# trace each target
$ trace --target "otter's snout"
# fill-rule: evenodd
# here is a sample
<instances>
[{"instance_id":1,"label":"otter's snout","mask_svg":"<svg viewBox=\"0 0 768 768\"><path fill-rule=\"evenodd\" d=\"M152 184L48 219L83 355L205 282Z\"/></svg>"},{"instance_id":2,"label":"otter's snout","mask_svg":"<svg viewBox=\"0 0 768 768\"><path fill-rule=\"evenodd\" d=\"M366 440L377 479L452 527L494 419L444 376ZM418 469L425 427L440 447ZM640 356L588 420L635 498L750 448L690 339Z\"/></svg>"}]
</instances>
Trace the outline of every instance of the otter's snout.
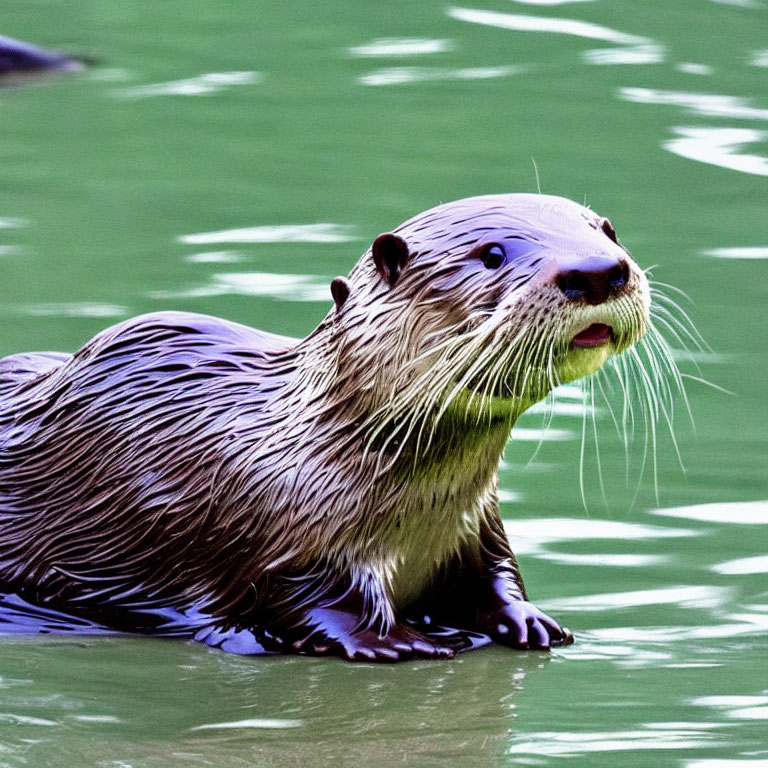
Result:
<instances>
[{"instance_id":1,"label":"otter's snout","mask_svg":"<svg viewBox=\"0 0 768 768\"><path fill-rule=\"evenodd\" d=\"M629 264L624 258L605 255L582 257L577 260L558 259L559 270L555 278L555 283L568 299L576 301L580 300L592 305L600 304L623 291L629 280Z\"/></svg>"}]
</instances>

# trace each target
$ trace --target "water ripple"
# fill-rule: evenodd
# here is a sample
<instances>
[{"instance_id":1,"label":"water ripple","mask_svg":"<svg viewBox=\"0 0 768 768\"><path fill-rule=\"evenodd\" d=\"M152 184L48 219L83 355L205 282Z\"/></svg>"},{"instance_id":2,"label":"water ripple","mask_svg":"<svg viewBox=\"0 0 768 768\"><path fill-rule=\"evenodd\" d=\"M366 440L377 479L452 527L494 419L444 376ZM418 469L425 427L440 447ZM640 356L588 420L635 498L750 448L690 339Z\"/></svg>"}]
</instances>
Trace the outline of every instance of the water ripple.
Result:
<instances>
[{"instance_id":1,"label":"water ripple","mask_svg":"<svg viewBox=\"0 0 768 768\"><path fill-rule=\"evenodd\" d=\"M353 226L330 223L318 223L298 225L267 225L184 235L178 238L179 242L190 244L205 245L227 243L284 243L288 242L303 243L331 243L348 242L356 240Z\"/></svg>"},{"instance_id":2,"label":"water ripple","mask_svg":"<svg viewBox=\"0 0 768 768\"><path fill-rule=\"evenodd\" d=\"M723 562L710 567L712 571L725 575L745 575L763 573L768 574L768 555L760 555L751 557L741 558Z\"/></svg>"},{"instance_id":3,"label":"water ripple","mask_svg":"<svg viewBox=\"0 0 768 768\"><path fill-rule=\"evenodd\" d=\"M361 76L358 81L365 85L374 86L394 85L421 82L449 80L483 80L518 74L527 69L519 66L498 66L492 67L466 68L462 69L411 67L400 67L380 69Z\"/></svg>"},{"instance_id":4,"label":"water ripple","mask_svg":"<svg viewBox=\"0 0 768 768\"><path fill-rule=\"evenodd\" d=\"M203 724L189 729L195 731L204 730L233 729L284 729L301 727L304 724L302 720L294 719L258 718L252 718L238 721Z\"/></svg>"},{"instance_id":5,"label":"water ripple","mask_svg":"<svg viewBox=\"0 0 768 768\"><path fill-rule=\"evenodd\" d=\"M722 695L718 696L711 696L699 697L691 699L691 704L723 710L726 716L731 719L746 720L768 720L768 696L762 695Z\"/></svg>"},{"instance_id":6,"label":"water ripple","mask_svg":"<svg viewBox=\"0 0 768 768\"><path fill-rule=\"evenodd\" d=\"M185 257L185 260L192 263L236 263L243 260L243 256L235 251L210 251L192 254Z\"/></svg>"},{"instance_id":7,"label":"water ripple","mask_svg":"<svg viewBox=\"0 0 768 768\"><path fill-rule=\"evenodd\" d=\"M262 78L261 73L253 71L231 71L223 72L206 73L195 77L175 81L163 82L130 87L115 91L116 96L127 99L139 99L160 96L195 96L210 95L228 87L254 84L260 82Z\"/></svg>"},{"instance_id":8,"label":"water ripple","mask_svg":"<svg viewBox=\"0 0 768 768\"><path fill-rule=\"evenodd\" d=\"M665 58L665 50L662 45L654 43L646 43L621 48L601 49L592 49L583 53L583 57L587 63L595 65L632 65L655 64L663 62Z\"/></svg>"},{"instance_id":9,"label":"water ripple","mask_svg":"<svg viewBox=\"0 0 768 768\"><path fill-rule=\"evenodd\" d=\"M684 762L683 768L768 768L768 762L764 759L697 759ZM723 0L714 0L721 2Z\"/></svg>"},{"instance_id":10,"label":"water ripple","mask_svg":"<svg viewBox=\"0 0 768 768\"><path fill-rule=\"evenodd\" d=\"M525 5L548 6L562 5L581 2L592 2L595 0L515 0L513 1Z\"/></svg>"},{"instance_id":11,"label":"water ripple","mask_svg":"<svg viewBox=\"0 0 768 768\"><path fill-rule=\"evenodd\" d=\"M546 401L536 404L527 410L525 414L534 414L538 413L569 416L573 416L583 418L585 414L590 415L596 413L596 409L591 405L583 403L567 402L549 402Z\"/></svg>"},{"instance_id":12,"label":"water ripple","mask_svg":"<svg viewBox=\"0 0 768 768\"><path fill-rule=\"evenodd\" d=\"M710 249L703 252L706 255L718 258L733 259L768 259L768 246L755 246L753 247L730 247Z\"/></svg>"},{"instance_id":13,"label":"water ripple","mask_svg":"<svg viewBox=\"0 0 768 768\"><path fill-rule=\"evenodd\" d=\"M540 554L538 558L566 565L607 567L640 567L657 566L670 561L668 557L661 555L617 554L571 554L550 552Z\"/></svg>"},{"instance_id":14,"label":"water ripple","mask_svg":"<svg viewBox=\"0 0 768 768\"><path fill-rule=\"evenodd\" d=\"M349 51L352 55L364 57L390 57L421 55L446 52L452 50L454 46L450 40L442 39L412 38L379 38L365 44L350 48Z\"/></svg>"},{"instance_id":15,"label":"water ripple","mask_svg":"<svg viewBox=\"0 0 768 768\"><path fill-rule=\"evenodd\" d=\"M521 538L539 545L563 541L616 539L624 541L633 540L692 537L699 534L689 529L673 528L608 520L554 517L511 521L505 521L505 529L509 537L516 541Z\"/></svg>"},{"instance_id":16,"label":"water ripple","mask_svg":"<svg viewBox=\"0 0 768 768\"><path fill-rule=\"evenodd\" d=\"M25 219L10 217L0 217L0 229L13 228L21 228L27 226L29 222Z\"/></svg>"},{"instance_id":17,"label":"water ripple","mask_svg":"<svg viewBox=\"0 0 768 768\"><path fill-rule=\"evenodd\" d=\"M652 43L649 39L617 31L607 27L580 20L522 15L457 7L450 7L447 12L449 16L458 20L517 31L546 32L569 35L584 38L609 42L621 45L638 45Z\"/></svg>"},{"instance_id":18,"label":"water ripple","mask_svg":"<svg viewBox=\"0 0 768 768\"><path fill-rule=\"evenodd\" d=\"M518 427L512 431L511 437L513 441L544 441L564 441L576 439L577 435L568 430L545 428L541 429Z\"/></svg>"},{"instance_id":19,"label":"water ripple","mask_svg":"<svg viewBox=\"0 0 768 768\"><path fill-rule=\"evenodd\" d=\"M757 719L762 720L768 720L768 706L761 707L753 707L729 711L729 717L736 719L744 719L753 720Z\"/></svg>"},{"instance_id":20,"label":"water ripple","mask_svg":"<svg viewBox=\"0 0 768 768\"><path fill-rule=\"evenodd\" d=\"M11 723L14 725L21 725L44 726L48 727L61 725L58 722L46 719L12 713L6 713L0 712L0 722L6 722Z\"/></svg>"},{"instance_id":21,"label":"water ripple","mask_svg":"<svg viewBox=\"0 0 768 768\"><path fill-rule=\"evenodd\" d=\"M675 67L678 71L690 74L703 76L712 74L713 70L711 66L706 65L693 62L680 62Z\"/></svg>"},{"instance_id":22,"label":"water ripple","mask_svg":"<svg viewBox=\"0 0 768 768\"><path fill-rule=\"evenodd\" d=\"M719 607L727 601L731 593L730 589L724 587L683 585L653 589L585 595L541 601L541 606L546 605L547 610L566 611L574 610L583 611L604 611L619 608L665 605L675 605L680 607L710 609Z\"/></svg>"},{"instance_id":23,"label":"water ripple","mask_svg":"<svg viewBox=\"0 0 768 768\"><path fill-rule=\"evenodd\" d=\"M768 49L761 50L757 50L752 53L751 65L757 67L764 68L768 68Z\"/></svg>"},{"instance_id":24,"label":"water ripple","mask_svg":"<svg viewBox=\"0 0 768 768\"><path fill-rule=\"evenodd\" d=\"M754 9L762 7L753 0L711 0L711 2L718 4L738 7L743 8Z\"/></svg>"},{"instance_id":25,"label":"water ripple","mask_svg":"<svg viewBox=\"0 0 768 768\"><path fill-rule=\"evenodd\" d=\"M654 515L710 522L751 525L760 524L768 524L768 499L758 501L710 503L706 504L654 509L649 512Z\"/></svg>"},{"instance_id":26,"label":"water ripple","mask_svg":"<svg viewBox=\"0 0 768 768\"><path fill-rule=\"evenodd\" d=\"M672 105L687 109L694 114L709 117L725 117L748 120L768 120L768 109L760 108L751 106L748 99L722 94L717 94L656 89L635 87L623 87L619 89L620 97L629 102L659 105Z\"/></svg>"},{"instance_id":27,"label":"water ripple","mask_svg":"<svg viewBox=\"0 0 768 768\"><path fill-rule=\"evenodd\" d=\"M331 278L321 278L313 275L250 272L246 273L222 273L213 275L209 284L183 291L155 291L148 294L151 298L164 300L169 299L206 297L228 295L265 296L290 301L330 302L331 296L329 286Z\"/></svg>"},{"instance_id":28,"label":"water ripple","mask_svg":"<svg viewBox=\"0 0 768 768\"><path fill-rule=\"evenodd\" d=\"M55 302L51 303L22 306L19 311L30 315L42 317L85 317L104 318L119 317L129 314L129 309L124 306L104 303L86 302Z\"/></svg>"},{"instance_id":29,"label":"water ripple","mask_svg":"<svg viewBox=\"0 0 768 768\"><path fill-rule=\"evenodd\" d=\"M101 723L118 724L124 722L119 717L112 715L74 715L73 718L77 721L87 723Z\"/></svg>"},{"instance_id":30,"label":"water ripple","mask_svg":"<svg viewBox=\"0 0 768 768\"><path fill-rule=\"evenodd\" d=\"M742 145L768 140L768 132L748 129L693 127L677 127L672 129L679 137L662 143L664 148L682 157L753 175L768 176L768 158L760 155L740 153Z\"/></svg>"},{"instance_id":31,"label":"water ripple","mask_svg":"<svg viewBox=\"0 0 768 768\"><path fill-rule=\"evenodd\" d=\"M711 696L696 697L690 700L690 703L699 706L722 708L754 706L768 706L768 695L715 695Z\"/></svg>"},{"instance_id":32,"label":"water ripple","mask_svg":"<svg viewBox=\"0 0 768 768\"><path fill-rule=\"evenodd\" d=\"M718 726L711 724L696 724L691 728L669 729L650 728L645 729L601 732L567 731L531 732L526 734L525 738L509 748L507 755L533 755L545 757L575 757L592 753L679 749L684 750L707 747L711 747L716 739L715 735L708 731Z\"/></svg>"},{"instance_id":33,"label":"water ripple","mask_svg":"<svg viewBox=\"0 0 768 768\"><path fill-rule=\"evenodd\" d=\"M693 640L733 639L737 637L754 636L763 637L768 629L768 617L757 612L727 614L722 616L723 622L718 624L702 624L695 626L680 626L606 627L582 633L601 644L608 643L621 646L637 642L638 638L642 638L643 643L666 644L677 642L688 643Z\"/></svg>"}]
</instances>

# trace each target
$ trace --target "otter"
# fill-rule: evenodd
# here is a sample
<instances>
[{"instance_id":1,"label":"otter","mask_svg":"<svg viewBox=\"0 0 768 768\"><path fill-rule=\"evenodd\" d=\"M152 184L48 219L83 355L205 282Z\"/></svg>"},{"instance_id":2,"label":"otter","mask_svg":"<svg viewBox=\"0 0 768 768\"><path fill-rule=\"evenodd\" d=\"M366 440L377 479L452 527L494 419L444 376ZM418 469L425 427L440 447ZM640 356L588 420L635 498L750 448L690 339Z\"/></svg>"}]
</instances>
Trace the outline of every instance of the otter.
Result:
<instances>
[{"instance_id":1,"label":"otter","mask_svg":"<svg viewBox=\"0 0 768 768\"><path fill-rule=\"evenodd\" d=\"M79 71L83 69L84 60L78 60L57 52L44 50L31 44L0 35L0 84L15 83L18 78L53 71L58 72Z\"/></svg>"},{"instance_id":2,"label":"otter","mask_svg":"<svg viewBox=\"0 0 768 768\"><path fill-rule=\"evenodd\" d=\"M208 316L167 310L130 319L98 334L74 354L22 353L0 360L0 582L9 608L121 631L187 636L231 652L328 654L365 661L452 657L457 651L490 641L520 649L543 650L572 643L572 634L528 601L520 571L503 529L497 491L497 470L514 422L555 386L592 373L643 336L649 321L649 292L645 276L620 243L609 220L574 202L546 195L506 194L468 198L436 207L377 237L348 276L331 282L332 307L318 327L300 341Z\"/></svg>"}]
</instances>

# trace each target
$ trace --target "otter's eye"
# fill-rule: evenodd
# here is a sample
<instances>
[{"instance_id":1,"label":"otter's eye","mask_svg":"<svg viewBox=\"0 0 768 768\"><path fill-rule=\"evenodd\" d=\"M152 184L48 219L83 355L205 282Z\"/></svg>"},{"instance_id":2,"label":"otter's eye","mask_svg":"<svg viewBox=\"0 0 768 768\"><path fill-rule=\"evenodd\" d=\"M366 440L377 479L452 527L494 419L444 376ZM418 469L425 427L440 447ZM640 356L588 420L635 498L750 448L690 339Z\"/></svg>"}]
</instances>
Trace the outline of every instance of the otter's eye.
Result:
<instances>
[{"instance_id":1,"label":"otter's eye","mask_svg":"<svg viewBox=\"0 0 768 768\"><path fill-rule=\"evenodd\" d=\"M500 245L495 244L489 246L484 250L482 258L485 267L489 269L497 269L505 262L505 253L503 249Z\"/></svg>"},{"instance_id":2,"label":"otter's eye","mask_svg":"<svg viewBox=\"0 0 768 768\"><path fill-rule=\"evenodd\" d=\"M604 218L601 223L601 229L613 242L618 244L617 236L615 231L609 219Z\"/></svg>"}]
</instances>

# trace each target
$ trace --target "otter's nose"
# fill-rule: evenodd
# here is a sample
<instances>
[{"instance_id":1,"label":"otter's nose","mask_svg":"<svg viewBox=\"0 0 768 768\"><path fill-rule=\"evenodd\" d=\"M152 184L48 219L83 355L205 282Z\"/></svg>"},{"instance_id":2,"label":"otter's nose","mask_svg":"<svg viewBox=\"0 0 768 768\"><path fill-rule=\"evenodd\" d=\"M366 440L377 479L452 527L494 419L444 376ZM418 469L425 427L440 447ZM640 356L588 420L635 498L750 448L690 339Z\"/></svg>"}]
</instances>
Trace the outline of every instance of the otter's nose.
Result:
<instances>
[{"instance_id":1,"label":"otter's nose","mask_svg":"<svg viewBox=\"0 0 768 768\"><path fill-rule=\"evenodd\" d=\"M609 256L600 255L580 258L576 263L560 264L560 270L555 279L557 286L571 300L582 300L591 305L596 305L621 292L625 287L629 278L629 266L625 260Z\"/></svg>"}]
</instances>

